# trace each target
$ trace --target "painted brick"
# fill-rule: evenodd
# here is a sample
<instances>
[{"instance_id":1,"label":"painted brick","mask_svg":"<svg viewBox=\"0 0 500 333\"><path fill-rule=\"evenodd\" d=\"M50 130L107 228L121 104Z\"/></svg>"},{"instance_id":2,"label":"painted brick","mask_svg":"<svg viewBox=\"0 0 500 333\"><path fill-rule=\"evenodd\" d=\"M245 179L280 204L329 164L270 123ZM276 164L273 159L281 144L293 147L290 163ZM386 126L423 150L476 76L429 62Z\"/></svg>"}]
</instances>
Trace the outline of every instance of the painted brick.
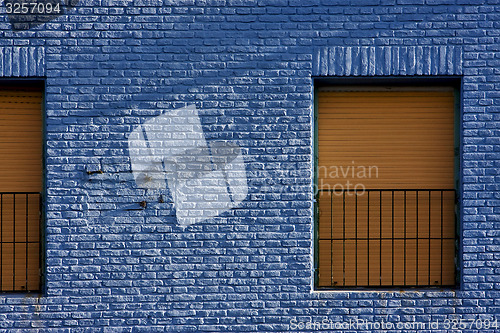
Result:
<instances>
[{"instance_id":1,"label":"painted brick","mask_svg":"<svg viewBox=\"0 0 500 333\"><path fill-rule=\"evenodd\" d=\"M498 52L498 0L314 0L172 0L100 1L82 0L71 12L27 31L13 31L7 14L0 18L0 78L45 78L46 199L45 212L45 285L41 295L0 294L0 330L7 332L269 332L313 331L293 324L330 322L343 323L360 319L372 322L409 323L463 319L500 320L500 198L498 194L500 178ZM459 271L460 286L455 290L313 291L313 205L311 168L313 161L313 77L457 76L462 78L462 178ZM157 192L138 188L132 175L127 140L132 129L153 117L195 103L207 139L236 141L244 154L250 194L239 206L213 219L184 228L177 225L174 202L167 190ZM496 332L499 328L473 328L467 332ZM359 327L349 332L371 331Z\"/></svg>"},{"instance_id":2,"label":"painted brick","mask_svg":"<svg viewBox=\"0 0 500 333\"><path fill-rule=\"evenodd\" d=\"M312 74L316 76L373 76L378 75L382 76L399 75L462 75L462 49L458 46L411 46L407 47L395 46L351 47L344 47L334 46L317 49L314 54L313 70Z\"/></svg>"},{"instance_id":3,"label":"painted brick","mask_svg":"<svg viewBox=\"0 0 500 333\"><path fill-rule=\"evenodd\" d=\"M45 76L45 49L42 47L31 46L33 47L0 47L0 77L41 77Z\"/></svg>"}]
</instances>

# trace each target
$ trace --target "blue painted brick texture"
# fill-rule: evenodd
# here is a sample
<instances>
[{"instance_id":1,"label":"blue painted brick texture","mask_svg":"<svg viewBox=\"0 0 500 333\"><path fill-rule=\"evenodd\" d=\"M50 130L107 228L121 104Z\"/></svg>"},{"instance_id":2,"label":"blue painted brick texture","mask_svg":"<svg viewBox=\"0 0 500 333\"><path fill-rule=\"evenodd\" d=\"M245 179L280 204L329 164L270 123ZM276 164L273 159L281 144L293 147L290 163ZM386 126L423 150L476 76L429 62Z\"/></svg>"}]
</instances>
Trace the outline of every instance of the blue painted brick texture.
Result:
<instances>
[{"instance_id":1,"label":"blue painted brick texture","mask_svg":"<svg viewBox=\"0 0 500 333\"><path fill-rule=\"evenodd\" d=\"M45 135L44 288L42 294L0 294L0 332L116 332L386 332L382 327L362 325L393 324L392 332L500 332L500 328L484 325L500 319L500 71L500 1L489 0L80 0L75 8L53 20L27 30L13 30L4 8L0 12L0 78L43 78L45 82ZM314 77L461 76L462 151L461 155L463 191L459 195L461 208L458 267L460 283L456 290L352 291L314 291L313 284L313 98ZM157 115L195 104L207 140L226 140L238 144L245 161L249 190L243 203L217 217L186 227L178 226L174 202L166 190L160 193L138 187L134 179L127 141L132 130ZM454 329L444 324L468 325Z\"/></svg>"}]
</instances>

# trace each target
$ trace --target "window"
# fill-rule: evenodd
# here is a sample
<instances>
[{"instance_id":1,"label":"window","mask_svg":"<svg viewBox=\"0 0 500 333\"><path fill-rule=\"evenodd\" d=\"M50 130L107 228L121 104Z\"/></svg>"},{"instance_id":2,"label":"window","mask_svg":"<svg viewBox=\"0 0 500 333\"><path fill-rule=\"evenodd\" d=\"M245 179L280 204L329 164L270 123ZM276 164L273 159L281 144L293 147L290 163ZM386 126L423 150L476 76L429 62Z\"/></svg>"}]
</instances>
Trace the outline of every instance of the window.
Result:
<instances>
[{"instance_id":1,"label":"window","mask_svg":"<svg viewBox=\"0 0 500 333\"><path fill-rule=\"evenodd\" d=\"M0 291L35 291L40 290L40 233L42 174L42 89L37 87L5 85L0 87L0 240Z\"/></svg>"},{"instance_id":2,"label":"window","mask_svg":"<svg viewBox=\"0 0 500 333\"><path fill-rule=\"evenodd\" d=\"M346 87L321 89L317 94L317 107L316 224L316 284L318 288L455 286L455 280L455 144L455 94L453 88L395 88Z\"/></svg>"}]
</instances>

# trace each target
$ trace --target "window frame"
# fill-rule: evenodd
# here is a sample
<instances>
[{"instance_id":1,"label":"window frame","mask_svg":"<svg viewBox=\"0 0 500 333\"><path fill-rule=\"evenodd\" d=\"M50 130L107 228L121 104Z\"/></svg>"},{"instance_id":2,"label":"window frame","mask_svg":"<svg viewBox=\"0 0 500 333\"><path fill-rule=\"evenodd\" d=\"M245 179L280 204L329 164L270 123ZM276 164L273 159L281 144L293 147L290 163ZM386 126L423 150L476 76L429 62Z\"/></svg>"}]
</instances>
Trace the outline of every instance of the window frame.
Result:
<instances>
[{"instance_id":1,"label":"window frame","mask_svg":"<svg viewBox=\"0 0 500 333\"><path fill-rule=\"evenodd\" d=\"M463 267L462 234L463 207L462 203L463 177L462 171L463 165L463 137L463 111L462 98L463 84L461 76L423 76L421 77L328 77L313 77L313 102L312 133L313 137L312 144L313 158L312 162L313 200L313 227L312 258L313 262L312 269L312 291L334 291L365 290L369 291L392 290L461 290L463 285L461 274ZM319 208L317 198L318 174L318 117L319 113L318 100L318 93L324 87L343 88L348 86L369 90L374 89L382 89L386 87L393 87L425 90L425 88L440 87L444 86L453 88L454 98L454 182L456 196L455 213L455 286L440 286L404 287L398 286L363 286L319 287Z\"/></svg>"},{"instance_id":2,"label":"window frame","mask_svg":"<svg viewBox=\"0 0 500 333\"><path fill-rule=\"evenodd\" d=\"M36 89L41 92L40 110L41 122L41 178L40 200L39 209L39 254L38 267L39 271L38 276L39 280L37 289L27 290L10 290L0 291L0 295L7 296L12 295L14 296L26 294L32 294L41 296L46 294L46 218L46 212L47 182L46 175L47 123L46 107L47 103L46 96L46 79L43 77L24 77L22 78L4 78L0 79L0 89L6 88L7 89L15 87Z\"/></svg>"}]
</instances>

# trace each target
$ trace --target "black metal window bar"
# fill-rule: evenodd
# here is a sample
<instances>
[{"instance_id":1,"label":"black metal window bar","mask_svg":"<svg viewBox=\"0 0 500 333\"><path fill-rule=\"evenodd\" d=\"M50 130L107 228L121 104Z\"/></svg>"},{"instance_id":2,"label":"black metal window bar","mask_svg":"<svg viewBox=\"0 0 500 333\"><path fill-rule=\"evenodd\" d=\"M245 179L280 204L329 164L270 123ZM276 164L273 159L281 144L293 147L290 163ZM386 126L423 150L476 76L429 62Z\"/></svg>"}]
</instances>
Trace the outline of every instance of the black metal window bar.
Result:
<instances>
[{"instance_id":1,"label":"black metal window bar","mask_svg":"<svg viewBox=\"0 0 500 333\"><path fill-rule=\"evenodd\" d=\"M361 287L417 287L446 286L451 287L455 285L455 190L445 189L383 189L339 190L329 189L319 191L317 199L319 207L318 240L319 244L318 273L318 288Z\"/></svg>"},{"instance_id":2,"label":"black metal window bar","mask_svg":"<svg viewBox=\"0 0 500 333\"><path fill-rule=\"evenodd\" d=\"M0 192L0 291L5 292L15 292L20 291L27 292L40 290L40 284L41 260L40 252L41 248L40 239L41 203L41 194L36 192Z\"/></svg>"}]
</instances>

